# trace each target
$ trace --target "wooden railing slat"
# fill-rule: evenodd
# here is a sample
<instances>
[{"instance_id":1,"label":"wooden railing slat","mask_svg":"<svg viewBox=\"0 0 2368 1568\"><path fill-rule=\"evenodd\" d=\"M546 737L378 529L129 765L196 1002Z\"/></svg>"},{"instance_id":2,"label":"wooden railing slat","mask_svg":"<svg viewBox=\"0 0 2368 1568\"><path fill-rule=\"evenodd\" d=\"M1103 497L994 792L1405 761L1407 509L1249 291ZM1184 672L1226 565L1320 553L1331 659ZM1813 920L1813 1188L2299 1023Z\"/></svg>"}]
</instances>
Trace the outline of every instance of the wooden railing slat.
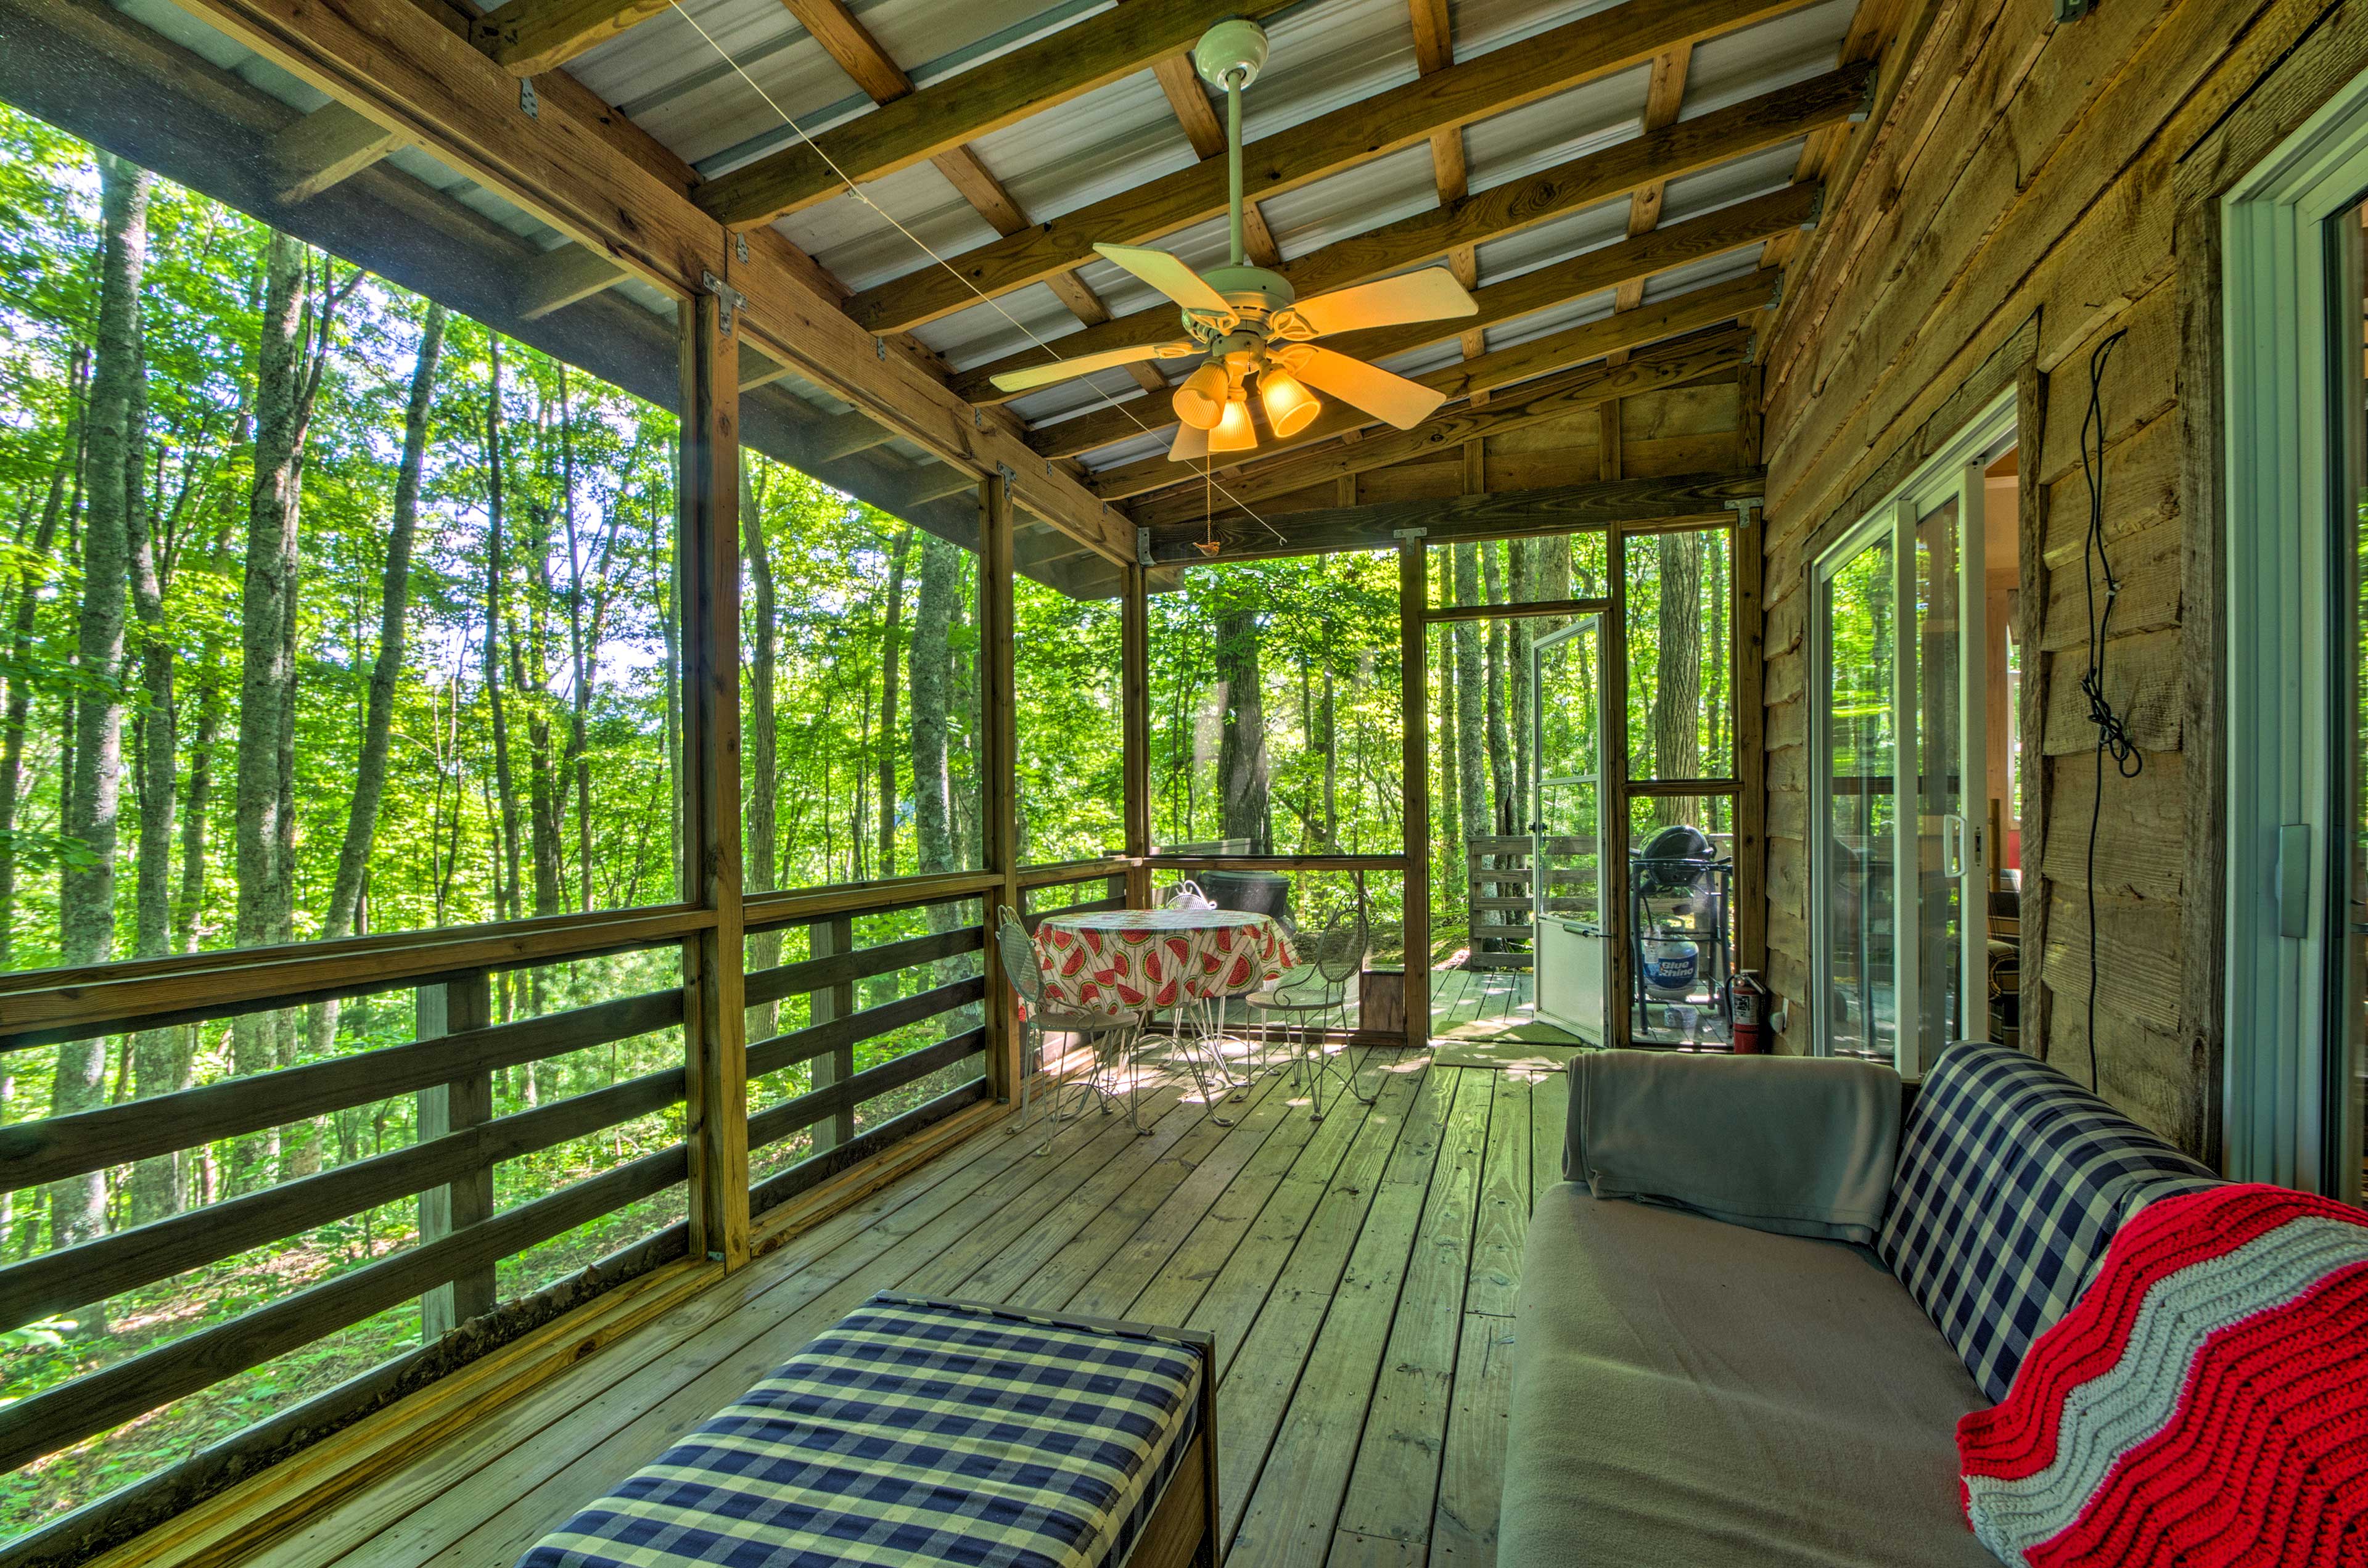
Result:
<instances>
[{"instance_id":1,"label":"wooden railing slat","mask_svg":"<svg viewBox=\"0 0 2368 1568\"><path fill-rule=\"evenodd\" d=\"M465 1070L498 1068L632 1037L681 1022L682 993L676 990L624 998L555 1014L248 1076L73 1115L0 1128L0 1189L25 1188L149 1156L274 1127L449 1081Z\"/></svg>"},{"instance_id":2,"label":"wooden railing slat","mask_svg":"<svg viewBox=\"0 0 2368 1568\"><path fill-rule=\"evenodd\" d=\"M749 1046L747 1075L751 1080L812 1058L843 1044L856 1043L984 998L985 992L984 977L974 976L940 985L913 996L783 1034Z\"/></svg>"},{"instance_id":3,"label":"wooden railing slat","mask_svg":"<svg viewBox=\"0 0 2368 1568\"><path fill-rule=\"evenodd\" d=\"M753 1007L801 993L810 992L981 949L984 945L984 929L974 925L951 930L798 961L748 973L746 983L746 1001Z\"/></svg>"},{"instance_id":4,"label":"wooden railing slat","mask_svg":"<svg viewBox=\"0 0 2368 1568\"><path fill-rule=\"evenodd\" d=\"M682 1100L685 1069L677 1066L450 1133L404 1149L263 1189L0 1268L0 1332L233 1256L241 1252L426 1189L499 1162L582 1137Z\"/></svg>"},{"instance_id":5,"label":"wooden railing slat","mask_svg":"<svg viewBox=\"0 0 2368 1568\"><path fill-rule=\"evenodd\" d=\"M935 1123L988 1096L988 1081L983 1076L872 1128L838 1145L798 1163L752 1187L751 1212L762 1213L808 1191Z\"/></svg>"},{"instance_id":6,"label":"wooden railing slat","mask_svg":"<svg viewBox=\"0 0 2368 1568\"><path fill-rule=\"evenodd\" d=\"M484 1263L499 1260L687 1178L688 1148L678 1143L440 1238L332 1278L142 1355L85 1374L14 1403L0 1428L0 1471L13 1470L389 1308Z\"/></svg>"},{"instance_id":7,"label":"wooden railing slat","mask_svg":"<svg viewBox=\"0 0 2368 1568\"><path fill-rule=\"evenodd\" d=\"M858 1073L847 1079L783 1102L748 1118L748 1140L751 1150L774 1142L837 1112L985 1050L985 1030L976 1028Z\"/></svg>"}]
</instances>

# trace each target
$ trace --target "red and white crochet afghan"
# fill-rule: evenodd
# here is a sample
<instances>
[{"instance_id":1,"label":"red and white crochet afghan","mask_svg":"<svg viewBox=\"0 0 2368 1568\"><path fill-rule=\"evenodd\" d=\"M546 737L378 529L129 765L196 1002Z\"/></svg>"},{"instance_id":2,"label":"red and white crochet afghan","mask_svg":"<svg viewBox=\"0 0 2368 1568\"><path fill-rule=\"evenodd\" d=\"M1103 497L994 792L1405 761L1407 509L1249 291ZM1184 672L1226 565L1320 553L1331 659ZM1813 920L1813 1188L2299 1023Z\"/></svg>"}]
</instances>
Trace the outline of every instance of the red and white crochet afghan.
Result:
<instances>
[{"instance_id":1,"label":"red and white crochet afghan","mask_svg":"<svg viewBox=\"0 0 2368 1568\"><path fill-rule=\"evenodd\" d=\"M2096 1278L2067 1313L2035 1339L2002 1403L1962 1418L1958 1431L1966 1515L1981 1541L2006 1562L2044 1568L2073 1564L2287 1565L2368 1568L2368 1214L2328 1199L2269 1186L2234 1184L2156 1200L2125 1222L2112 1239Z\"/></svg>"}]
</instances>

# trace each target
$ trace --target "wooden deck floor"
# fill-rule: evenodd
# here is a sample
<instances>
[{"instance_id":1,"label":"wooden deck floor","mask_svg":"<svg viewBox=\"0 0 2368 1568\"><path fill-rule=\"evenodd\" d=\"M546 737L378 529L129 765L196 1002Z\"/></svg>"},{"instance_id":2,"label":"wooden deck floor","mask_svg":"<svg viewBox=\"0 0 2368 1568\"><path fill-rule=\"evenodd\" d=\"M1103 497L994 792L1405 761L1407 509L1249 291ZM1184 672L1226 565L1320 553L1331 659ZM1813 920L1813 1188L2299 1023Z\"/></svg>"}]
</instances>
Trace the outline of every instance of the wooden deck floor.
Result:
<instances>
[{"instance_id":1,"label":"wooden deck floor","mask_svg":"<svg viewBox=\"0 0 2368 1568\"><path fill-rule=\"evenodd\" d=\"M1152 1136L1133 1136L1121 1118L1093 1116L1063 1128L1045 1156L996 1124L434 1449L254 1560L273 1568L505 1568L549 1527L650 1460L872 1291L893 1289L1208 1328L1218 1339L1222 1516L1234 1568L1365 1563L1465 1565L1493 1562L1515 1292L1533 1190L1557 1178L1566 1080L1431 1065L1425 1054L1361 1052L1372 1109L1345 1099L1318 1125L1281 1075L1267 1077L1218 1124L1175 1083L1145 1094Z\"/></svg>"}]
</instances>

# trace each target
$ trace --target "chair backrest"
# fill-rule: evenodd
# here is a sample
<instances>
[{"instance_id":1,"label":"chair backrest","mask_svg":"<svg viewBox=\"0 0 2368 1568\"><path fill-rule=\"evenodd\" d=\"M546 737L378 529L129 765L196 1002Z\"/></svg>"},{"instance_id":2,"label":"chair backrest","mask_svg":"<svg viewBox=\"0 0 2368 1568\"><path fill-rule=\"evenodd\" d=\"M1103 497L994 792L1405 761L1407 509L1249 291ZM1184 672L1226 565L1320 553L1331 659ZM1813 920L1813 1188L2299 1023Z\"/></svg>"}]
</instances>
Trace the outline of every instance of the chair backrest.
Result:
<instances>
[{"instance_id":1,"label":"chair backrest","mask_svg":"<svg viewBox=\"0 0 2368 1568\"><path fill-rule=\"evenodd\" d=\"M1341 987L1361 970L1369 944L1369 935L1362 911L1348 911L1335 917L1316 942L1315 968L1328 986Z\"/></svg>"},{"instance_id":2,"label":"chair backrest","mask_svg":"<svg viewBox=\"0 0 2368 1568\"><path fill-rule=\"evenodd\" d=\"M1042 966L1031 937L1017 914L1008 906L1003 909L997 931L997 947L1008 980L1031 1012L1041 1005L1043 986Z\"/></svg>"}]
</instances>

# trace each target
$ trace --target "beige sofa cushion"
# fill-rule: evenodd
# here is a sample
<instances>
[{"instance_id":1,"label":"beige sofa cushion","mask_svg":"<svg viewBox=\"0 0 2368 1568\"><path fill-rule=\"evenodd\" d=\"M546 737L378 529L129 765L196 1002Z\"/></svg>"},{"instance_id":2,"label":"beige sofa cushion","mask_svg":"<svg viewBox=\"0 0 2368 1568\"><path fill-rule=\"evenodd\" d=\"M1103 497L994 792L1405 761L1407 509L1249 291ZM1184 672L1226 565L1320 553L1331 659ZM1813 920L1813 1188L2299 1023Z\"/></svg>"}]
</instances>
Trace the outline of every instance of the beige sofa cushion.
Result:
<instances>
[{"instance_id":1,"label":"beige sofa cushion","mask_svg":"<svg viewBox=\"0 0 2368 1568\"><path fill-rule=\"evenodd\" d=\"M1867 1250L1835 1242L1775 1235L1665 1207L1594 1197L1567 1182L1541 1192L1527 1243L1514 1349L1514 1378L1498 1556L1500 1568L1996 1568L1959 1515L1954 1423L1986 1403L1953 1351L1896 1278Z\"/></svg>"}]
</instances>

